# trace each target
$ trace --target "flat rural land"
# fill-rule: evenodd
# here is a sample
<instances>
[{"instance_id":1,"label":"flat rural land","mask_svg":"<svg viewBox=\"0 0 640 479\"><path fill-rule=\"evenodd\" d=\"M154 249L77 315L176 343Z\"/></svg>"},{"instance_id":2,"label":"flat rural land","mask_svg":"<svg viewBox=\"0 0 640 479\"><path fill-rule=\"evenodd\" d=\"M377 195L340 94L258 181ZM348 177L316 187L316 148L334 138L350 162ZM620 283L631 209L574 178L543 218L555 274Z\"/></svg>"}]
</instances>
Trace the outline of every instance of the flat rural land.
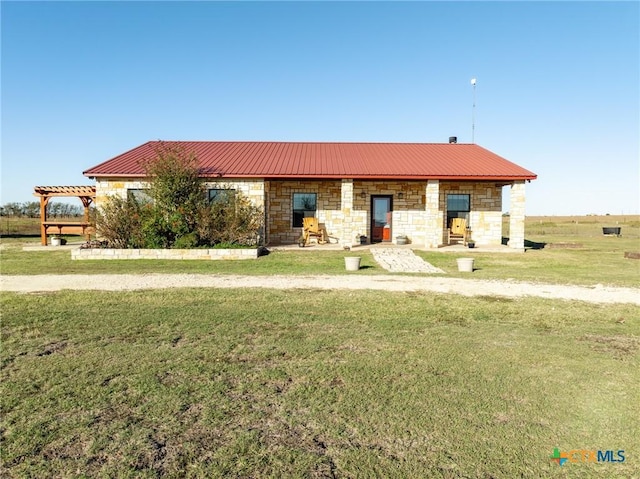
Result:
<instances>
[{"instance_id":1,"label":"flat rural land","mask_svg":"<svg viewBox=\"0 0 640 479\"><path fill-rule=\"evenodd\" d=\"M39 245L38 219L0 218L1 347L0 352L0 477L94 478L186 478L232 477L399 478L640 478L640 302L640 259L640 215L570 217L527 217L525 252L413 250L415 254L444 272L435 275L390 273L378 265L368 249L357 250L363 265L357 272L345 272L344 258L353 252L316 247L276 250L253 261L72 261L68 248L28 248ZM455 259L474 255L475 271L458 272ZM620 228L619 234L603 234L603 228ZM508 238L508 217L504 218L503 237ZM69 243L83 243L81 237L68 237Z\"/></svg>"}]
</instances>

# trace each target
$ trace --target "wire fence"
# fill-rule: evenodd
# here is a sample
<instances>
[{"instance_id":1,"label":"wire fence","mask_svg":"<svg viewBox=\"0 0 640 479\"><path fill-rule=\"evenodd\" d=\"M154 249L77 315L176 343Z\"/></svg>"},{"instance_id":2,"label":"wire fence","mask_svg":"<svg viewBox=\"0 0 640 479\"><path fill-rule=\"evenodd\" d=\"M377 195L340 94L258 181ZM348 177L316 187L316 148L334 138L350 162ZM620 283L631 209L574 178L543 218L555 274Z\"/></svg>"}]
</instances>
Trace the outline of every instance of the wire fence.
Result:
<instances>
[{"instance_id":1,"label":"wire fence","mask_svg":"<svg viewBox=\"0 0 640 479\"><path fill-rule=\"evenodd\" d=\"M9 236L40 236L40 218L34 218L14 216L0 216L0 236L6 237ZM66 217L56 218L56 221L80 221L83 217L74 216L70 217Z\"/></svg>"}]
</instances>

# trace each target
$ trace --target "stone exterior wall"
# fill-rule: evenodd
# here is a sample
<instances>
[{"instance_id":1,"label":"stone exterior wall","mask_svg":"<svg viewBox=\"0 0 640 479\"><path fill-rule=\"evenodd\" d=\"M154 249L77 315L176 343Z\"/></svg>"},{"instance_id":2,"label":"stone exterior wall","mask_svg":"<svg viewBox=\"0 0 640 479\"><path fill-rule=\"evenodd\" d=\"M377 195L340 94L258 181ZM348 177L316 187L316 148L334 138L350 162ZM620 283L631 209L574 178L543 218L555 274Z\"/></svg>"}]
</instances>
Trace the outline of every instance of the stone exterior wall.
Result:
<instances>
[{"instance_id":1,"label":"stone exterior wall","mask_svg":"<svg viewBox=\"0 0 640 479\"><path fill-rule=\"evenodd\" d=\"M262 179L235 179L231 180L205 181L204 185L206 189L233 189L240 192L251 200L257 206L261 208L265 211L266 199L265 181ZM127 197L127 191L133 189L146 189L149 187L148 183L140 179L112 179L104 178L96 181L96 199L95 204L98 209L111 196L119 196L123 199ZM264 237L264 230L260 235Z\"/></svg>"},{"instance_id":2,"label":"stone exterior wall","mask_svg":"<svg viewBox=\"0 0 640 479\"><path fill-rule=\"evenodd\" d=\"M265 206L265 181L261 179L234 179L230 180L206 181L204 186L208 189L220 189L229 188L241 192L246 197L252 201L254 205L258 206L264 210Z\"/></svg>"},{"instance_id":3,"label":"stone exterior wall","mask_svg":"<svg viewBox=\"0 0 640 479\"><path fill-rule=\"evenodd\" d=\"M127 260L144 259L167 260L234 260L255 259L259 256L257 248L249 249L104 249L96 248L94 249L75 249L71 251L72 255L72 260Z\"/></svg>"},{"instance_id":4,"label":"stone exterior wall","mask_svg":"<svg viewBox=\"0 0 640 479\"><path fill-rule=\"evenodd\" d=\"M208 181L204 183L207 189L224 188L230 188L241 192L250 199L253 203L262 208L265 206L265 182L261 179L237 179L233 180ZM101 204L105 202L109 196L117 195L123 198L127 198L127 190L134 189L148 189L148 183L140 179L115 179L103 178L96 181L96 198L95 205L99 208Z\"/></svg>"},{"instance_id":5,"label":"stone exterior wall","mask_svg":"<svg viewBox=\"0 0 640 479\"><path fill-rule=\"evenodd\" d=\"M443 204L440 199L440 184L439 180L429 180L426 185L425 194L425 204L424 208L426 217L425 232L426 237L425 244L425 248L436 248L444 243L444 209Z\"/></svg>"},{"instance_id":6,"label":"stone exterior wall","mask_svg":"<svg viewBox=\"0 0 640 479\"><path fill-rule=\"evenodd\" d=\"M446 218L447 194L470 194L470 203L469 226L472 232L470 237L479 245L500 245L502 240L502 186L491 183L448 182L440 181L440 209L444 212L443 229L443 244L446 244Z\"/></svg>"},{"instance_id":7,"label":"stone exterior wall","mask_svg":"<svg viewBox=\"0 0 640 479\"><path fill-rule=\"evenodd\" d=\"M412 244L424 246L426 238L425 193L425 182L389 181L359 181L354 181L354 188L353 218L352 222L355 236L360 233L370 237L371 227L371 195L388 195L392 197L391 237L392 243L396 243L396 236L401 235L406 235ZM403 198L399 197L401 192Z\"/></svg>"},{"instance_id":8,"label":"stone exterior wall","mask_svg":"<svg viewBox=\"0 0 640 479\"><path fill-rule=\"evenodd\" d=\"M242 192L265 211L266 244L295 244L301 235L302 227L293 227L293 193L315 193L317 197L317 217L333 241L348 244L358 243L360 235L371 236L371 195L391 195L393 208L391 237L394 244L398 235L406 235L411 243L421 247L433 248L446 244L446 206L448 194L469 194L471 203L470 222L473 240L479 245L500 245L502 238L502 186L493 182L411 181L368 181L347 179L300 181L248 179L210 181L205 184L209 188L232 188ZM517 182L512 188L511 232L513 247L524 248L524 182ZM116 194L126 198L127 189L143 189L147 187L146 183L138 179L100 179L96 184L96 204L97 208L108 196Z\"/></svg>"},{"instance_id":9,"label":"stone exterior wall","mask_svg":"<svg viewBox=\"0 0 640 479\"><path fill-rule=\"evenodd\" d=\"M409 181L388 182L382 181L354 181L354 200L352 218L354 229L362 230L369 236L370 221L371 195L393 195L393 205L391 238L394 244L398 235L406 235L412 244L433 248L446 244L447 237L446 222L447 194L469 194L471 203L470 222L473 240L479 245L500 245L502 238L502 186L491 183L450 182L433 180L427 182L417 181L413 182ZM361 192L366 193L363 199Z\"/></svg>"},{"instance_id":10,"label":"stone exterior wall","mask_svg":"<svg viewBox=\"0 0 640 479\"><path fill-rule=\"evenodd\" d=\"M317 197L317 215L319 223L324 226L330 237L340 242L343 229L343 221L341 201L342 187L340 179L331 181L267 181L266 192L266 202L268 206L267 213L267 240L269 244L295 244L302 234L302 227L293 227L293 193L315 193Z\"/></svg>"},{"instance_id":11,"label":"stone exterior wall","mask_svg":"<svg viewBox=\"0 0 640 479\"><path fill-rule=\"evenodd\" d=\"M96 195L95 206L99 209L110 196L119 196L122 198L127 198L127 190L132 189L144 189L148 188L148 183L140 179L116 179L102 178L96 180Z\"/></svg>"},{"instance_id":12,"label":"stone exterior wall","mask_svg":"<svg viewBox=\"0 0 640 479\"><path fill-rule=\"evenodd\" d=\"M510 193L510 217L509 240L508 245L512 248L524 251L525 229L525 185L524 181L517 181L511 186Z\"/></svg>"},{"instance_id":13,"label":"stone exterior wall","mask_svg":"<svg viewBox=\"0 0 640 479\"><path fill-rule=\"evenodd\" d=\"M359 239L360 233L354 233L360 228L359 216L355 214L354 207L354 183L352 179L343 179L341 183L341 206L342 230L340 234L340 239L342 244L349 247L353 244L357 242L354 237L357 235Z\"/></svg>"}]
</instances>

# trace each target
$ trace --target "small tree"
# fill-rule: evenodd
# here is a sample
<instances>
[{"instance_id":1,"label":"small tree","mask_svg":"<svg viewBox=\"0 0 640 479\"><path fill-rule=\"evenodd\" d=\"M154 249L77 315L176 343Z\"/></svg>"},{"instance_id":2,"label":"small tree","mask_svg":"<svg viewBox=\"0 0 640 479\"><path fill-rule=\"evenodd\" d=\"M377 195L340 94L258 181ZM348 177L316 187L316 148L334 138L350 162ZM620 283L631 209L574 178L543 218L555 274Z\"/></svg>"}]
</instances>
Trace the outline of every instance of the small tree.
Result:
<instances>
[{"instance_id":1,"label":"small tree","mask_svg":"<svg viewBox=\"0 0 640 479\"><path fill-rule=\"evenodd\" d=\"M28 202L24 203L24 214L29 217L32 218L36 218L40 216L40 202L38 201L31 201L33 202Z\"/></svg>"},{"instance_id":2,"label":"small tree","mask_svg":"<svg viewBox=\"0 0 640 479\"><path fill-rule=\"evenodd\" d=\"M11 202L4 205L3 210L4 208L4 215L9 216L13 216L18 217L24 215L24 205L20 203L15 202Z\"/></svg>"},{"instance_id":3,"label":"small tree","mask_svg":"<svg viewBox=\"0 0 640 479\"><path fill-rule=\"evenodd\" d=\"M196 156L187 152L184 148L163 143L156 151L157 157L145 162L144 167L150 183L149 194L152 200L151 214L144 218L143 230L149 247L171 248L178 241L180 247L192 247L197 245L198 241L194 234L201 209L206 206L204 188L199 176L199 170Z\"/></svg>"}]
</instances>

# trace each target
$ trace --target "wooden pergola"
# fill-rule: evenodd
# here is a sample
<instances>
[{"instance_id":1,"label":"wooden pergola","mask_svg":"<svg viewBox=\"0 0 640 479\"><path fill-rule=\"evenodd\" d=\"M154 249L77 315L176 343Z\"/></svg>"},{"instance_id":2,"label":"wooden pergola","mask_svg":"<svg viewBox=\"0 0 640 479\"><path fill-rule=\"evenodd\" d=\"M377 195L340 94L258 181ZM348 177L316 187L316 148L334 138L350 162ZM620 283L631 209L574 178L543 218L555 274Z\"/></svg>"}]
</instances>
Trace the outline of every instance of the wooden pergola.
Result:
<instances>
[{"instance_id":1,"label":"wooden pergola","mask_svg":"<svg viewBox=\"0 0 640 479\"><path fill-rule=\"evenodd\" d=\"M89 215L91 203L95 201L96 194L96 190L95 186L35 186L33 195L40 198L41 240L41 244L47 246L47 234L55 233L60 234L81 234L90 240L90 222ZM83 221L76 222L64 221L50 221L47 216L47 206L51 197L76 197L80 199L84 207L84 216Z\"/></svg>"}]
</instances>

